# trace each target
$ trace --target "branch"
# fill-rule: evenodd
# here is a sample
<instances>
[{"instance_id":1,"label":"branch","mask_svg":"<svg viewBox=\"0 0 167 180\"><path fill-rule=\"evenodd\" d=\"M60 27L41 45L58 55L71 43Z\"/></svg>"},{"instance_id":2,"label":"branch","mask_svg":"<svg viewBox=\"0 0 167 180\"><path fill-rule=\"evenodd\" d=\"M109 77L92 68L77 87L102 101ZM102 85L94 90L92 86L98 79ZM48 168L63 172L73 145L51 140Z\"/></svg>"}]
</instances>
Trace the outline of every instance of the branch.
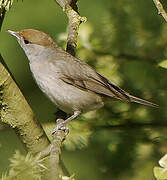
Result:
<instances>
[{"instance_id":1,"label":"branch","mask_svg":"<svg viewBox=\"0 0 167 180\"><path fill-rule=\"evenodd\" d=\"M60 162L60 158L61 150L62 143L64 140L66 136L66 134L63 130L60 130L56 131L53 135L53 139L50 149L50 172L51 172L50 176L50 180L59 180L60 168L59 168L61 160ZM57 121L57 125L63 121L65 120L59 119Z\"/></svg>"},{"instance_id":2,"label":"branch","mask_svg":"<svg viewBox=\"0 0 167 180\"><path fill-rule=\"evenodd\" d=\"M39 152L46 148L48 146L49 142L42 128L38 122L35 116L20 90L10 75L10 74L2 64L3 59L1 55L0 56L0 115L1 121L11 126L16 132L25 146L28 151L34 154L35 153Z\"/></svg>"},{"instance_id":3,"label":"branch","mask_svg":"<svg viewBox=\"0 0 167 180\"><path fill-rule=\"evenodd\" d=\"M75 56L75 50L77 46L77 40L79 28L79 24L80 26L81 22L85 22L87 21L86 17L82 17L75 11L70 7L72 6L67 5L65 11L67 15L69 20L68 31L67 44L66 51L68 52L74 56Z\"/></svg>"},{"instance_id":4,"label":"branch","mask_svg":"<svg viewBox=\"0 0 167 180\"><path fill-rule=\"evenodd\" d=\"M13 77L9 71L2 56L0 55L0 117L1 121L11 126L16 132L19 136L22 142L25 146L28 151L34 154L41 151L47 147L49 143L47 137L42 128L38 122L32 110L22 94ZM9 10L13 2L12 0L2 0L0 3L0 30L2 26L6 11Z\"/></svg>"},{"instance_id":5,"label":"branch","mask_svg":"<svg viewBox=\"0 0 167 180\"><path fill-rule=\"evenodd\" d=\"M160 0L153 0L153 1L155 5L158 10L158 14L162 16L165 20L167 23L167 14L162 5L160 2Z\"/></svg>"},{"instance_id":6,"label":"branch","mask_svg":"<svg viewBox=\"0 0 167 180\"><path fill-rule=\"evenodd\" d=\"M87 21L86 17L81 17L78 12L77 10L78 10L76 3L77 3L77 0L55 0L63 9L63 10L66 14L69 20L68 28L68 32L67 43L66 51L72 55L75 56L75 50L77 46L77 40L79 28L79 24L80 26L81 22L85 22Z\"/></svg>"}]
</instances>

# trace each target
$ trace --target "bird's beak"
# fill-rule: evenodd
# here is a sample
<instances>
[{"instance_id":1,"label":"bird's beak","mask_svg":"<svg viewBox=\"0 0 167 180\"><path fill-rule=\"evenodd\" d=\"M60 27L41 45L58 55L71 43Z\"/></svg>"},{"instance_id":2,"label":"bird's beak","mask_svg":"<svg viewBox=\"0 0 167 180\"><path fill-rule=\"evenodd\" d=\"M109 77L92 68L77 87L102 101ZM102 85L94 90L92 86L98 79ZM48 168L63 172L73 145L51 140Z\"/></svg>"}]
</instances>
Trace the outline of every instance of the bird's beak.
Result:
<instances>
[{"instance_id":1,"label":"bird's beak","mask_svg":"<svg viewBox=\"0 0 167 180\"><path fill-rule=\"evenodd\" d=\"M12 30L7 30L7 32L13 36L15 36L17 39L21 39L20 38L19 32L11 31Z\"/></svg>"}]
</instances>

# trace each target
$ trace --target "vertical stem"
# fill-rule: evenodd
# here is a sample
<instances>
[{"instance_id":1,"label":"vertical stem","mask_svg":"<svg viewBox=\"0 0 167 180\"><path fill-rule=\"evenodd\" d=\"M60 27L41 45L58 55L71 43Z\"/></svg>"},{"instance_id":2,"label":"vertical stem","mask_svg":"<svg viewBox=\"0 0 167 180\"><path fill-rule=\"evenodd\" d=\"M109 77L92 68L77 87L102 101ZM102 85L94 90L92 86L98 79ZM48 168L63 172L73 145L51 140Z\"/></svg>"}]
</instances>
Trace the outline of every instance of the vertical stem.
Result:
<instances>
[{"instance_id":1,"label":"vertical stem","mask_svg":"<svg viewBox=\"0 0 167 180\"><path fill-rule=\"evenodd\" d=\"M69 20L68 31L67 44L66 51L72 55L75 56L75 52L77 45L77 40L79 28L79 26L81 23L82 22L86 22L86 17L82 17L69 5L67 5L65 9L65 11Z\"/></svg>"},{"instance_id":2,"label":"vertical stem","mask_svg":"<svg viewBox=\"0 0 167 180\"><path fill-rule=\"evenodd\" d=\"M65 138L66 135L64 131L62 130L57 130L53 135L53 139L52 143L50 147L51 148L50 153L50 180L59 180L60 169L60 165L64 167L63 170L64 171L66 171L66 175L70 175L69 174L67 170L62 162L60 158L61 153L61 149L62 143ZM64 121L62 119L58 119L57 122L58 125L60 123Z\"/></svg>"}]
</instances>

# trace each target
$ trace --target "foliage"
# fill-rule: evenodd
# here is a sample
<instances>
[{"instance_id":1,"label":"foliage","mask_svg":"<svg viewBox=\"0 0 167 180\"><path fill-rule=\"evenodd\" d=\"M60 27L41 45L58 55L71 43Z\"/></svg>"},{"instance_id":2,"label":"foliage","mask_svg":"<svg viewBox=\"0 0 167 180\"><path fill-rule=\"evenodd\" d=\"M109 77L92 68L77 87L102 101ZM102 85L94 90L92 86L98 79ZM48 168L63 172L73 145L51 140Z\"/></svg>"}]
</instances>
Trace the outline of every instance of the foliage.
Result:
<instances>
[{"instance_id":1,"label":"foliage","mask_svg":"<svg viewBox=\"0 0 167 180\"><path fill-rule=\"evenodd\" d=\"M158 180L167 180L167 154L161 158L159 162L159 163L161 167L154 167L154 174L157 179Z\"/></svg>"},{"instance_id":2,"label":"foliage","mask_svg":"<svg viewBox=\"0 0 167 180\"><path fill-rule=\"evenodd\" d=\"M167 69L167 60L165 60L161 62L160 61L159 66Z\"/></svg>"},{"instance_id":3,"label":"foliage","mask_svg":"<svg viewBox=\"0 0 167 180\"><path fill-rule=\"evenodd\" d=\"M12 179L19 180L30 180L28 179L36 180L41 180L43 173L48 169L43 165L42 160L38 160L38 159L34 157L29 153L25 156L23 155L18 151L16 151L12 158L10 160L10 169L8 174L7 172L2 175L2 180L14 180Z\"/></svg>"},{"instance_id":4,"label":"foliage","mask_svg":"<svg viewBox=\"0 0 167 180\"><path fill-rule=\"evenodd\" d=\"M74 177L76 175L73 175L69 177L65 176L60 177L60 180L75 180Z\"/></svg>"},{"instance_id":5,"label":"foliage","mask_svg":"<svg viewBox=\"0 0 167 180\"><path fill-rule=\"evenodd\" d=\"M12 5L13 3L13 0L0 0L0 10L1 10L2 7L4 7L8 11ZM0 12L2 12L0 11Z\"/></svg>"}]
</instances>

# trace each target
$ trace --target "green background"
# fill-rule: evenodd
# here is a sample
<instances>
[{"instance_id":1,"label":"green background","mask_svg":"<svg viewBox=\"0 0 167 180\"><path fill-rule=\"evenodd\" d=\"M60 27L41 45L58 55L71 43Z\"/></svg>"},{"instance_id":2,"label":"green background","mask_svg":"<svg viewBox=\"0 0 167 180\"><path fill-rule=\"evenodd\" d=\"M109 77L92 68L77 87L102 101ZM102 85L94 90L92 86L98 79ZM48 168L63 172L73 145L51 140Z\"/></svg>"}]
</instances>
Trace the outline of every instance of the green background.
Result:
<instances>
[{"instance_id":1,"label":"green background","mask_svg":"<svg viewBox=\"0 0 167 180\"><path fill-rule=\"evenodd\" d=\"M157 10L151 0L142 0L138 1L130 0L80 0L78 3L80 15L88 17L87 23L81 25L77 52L77 56L91 65L113 82L132 94L159 104L161 108L157 109L146 107L141 105L116 102L107 103L102 109L82 115L78 120L79 126L87 128L88 125L89 132L86 138L83 133L86 142L83 148L73 141L73 145L66 145L63 150L63 159L70 172L76 174L76 179L83 180L100 180L104 179L123 180L153 180L153 167L157 165L159 160L167 151L167 142L166 138L167 130L167 70L158 66L159 62L167 59L167 25L163 18L157 14ZM6 15L0 35L0 50L4 59L31 107L42 124L54 122L54 114L56 108L42 93L34 82L29 69L28 61L24 53L14 38L9 35L6 31L7 29L16 31L27 28L32 28L41 30L51 35L60 46L65 47L65 39L60 38L66 31L68 20L60 7L52 0L26 0L22 1L15 1L11 9ZM12 130L8 129L0 132L0 174L8 169L9 159L17 149L24 153L23 147L15 134ZM78 133L72 133L72 140L81 135L83 130L76 127Z\"/></svg>"}]
</instances>

